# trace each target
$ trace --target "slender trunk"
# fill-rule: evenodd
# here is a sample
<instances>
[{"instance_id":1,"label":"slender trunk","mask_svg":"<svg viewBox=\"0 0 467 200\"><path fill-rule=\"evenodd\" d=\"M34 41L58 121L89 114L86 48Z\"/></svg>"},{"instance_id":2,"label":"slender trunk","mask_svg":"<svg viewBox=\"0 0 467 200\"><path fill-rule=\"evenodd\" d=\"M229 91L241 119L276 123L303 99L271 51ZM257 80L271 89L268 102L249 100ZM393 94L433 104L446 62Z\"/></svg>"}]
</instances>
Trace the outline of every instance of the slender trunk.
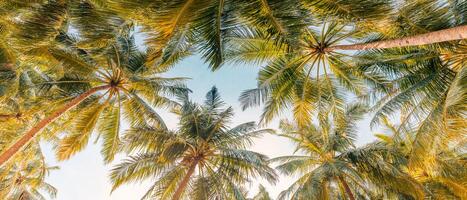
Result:
<instances>
[{"instance_id":1,"label":"slender trunk","mask_svg":"<svg viewBox=\"0 0 467 200\"><path fill-rule=\"evenodd\" d=\"M175 192L173 197L172 200L179 200L182 194L189 182L190 178L194 172L199 161L198 159L195 159L193 163L191 165L187 172L187 173L183 179L182 179L181 183Z\"/></svg>"},{"instance_id":2,"label":"slender trunk","mask_svg":"<svg viewBox=\"0 0 467 200\"><path fill-rule=\"evenodd\" d=\"M396 39L380 41L367 43L347 45L338 45L325 48L325 51L329 52L336 50L357 50L378 49L382 49L398 47L413 46L431 44L448 41L467 39L467 25L466 25L456 27L432 32L428 33L411 36Z\"/></svg>"},{"instance_id":3,"label":"slender trunk","mask_svg":"<svg viewBox=\"0 0 467 200\"><path fill-rule=\"evenodd\" d=\"M344 188L350 200L355 200L355 198L350 188L345 180L340 176L338 177Z\"/></svg>"},{"instance_id":4,"label":"slender trunk","mask_svg":"<svg viewBox=\"0 0 467 200\"><path fill-rule=\"evenodd\" d=\"M95 87L84 93L76 97L67 103L62 107L51 114L47 117L43 119L27 132L14 144L5 151L0 155L0 167L23 147L27 145L34 137L40 131L45 127L54 121L64 113L77 105L91 95L101 90L107 89L111 86L107 85Z\"/></svg>"},{"instance_id":5,"label":"slender trunk","mask_svg":"<svg viewBox=\"0 0 467 200\"><path fill-rule=\"evenodd\" d=\"M9 70L14 70L14 66L13 63L5 63L4 62L3 67Z\"/></svg>"}]
</instances>

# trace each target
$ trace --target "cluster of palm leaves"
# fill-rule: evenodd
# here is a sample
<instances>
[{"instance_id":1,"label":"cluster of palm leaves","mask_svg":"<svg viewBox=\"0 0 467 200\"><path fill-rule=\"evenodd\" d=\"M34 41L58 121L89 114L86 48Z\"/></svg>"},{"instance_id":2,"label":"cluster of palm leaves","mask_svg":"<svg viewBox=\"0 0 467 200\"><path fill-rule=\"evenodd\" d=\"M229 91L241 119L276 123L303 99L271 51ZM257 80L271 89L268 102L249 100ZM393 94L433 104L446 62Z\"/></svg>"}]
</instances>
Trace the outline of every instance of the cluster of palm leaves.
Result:
<instances>
[{"instance_id":1,"label":"cluster of palm leaves","mask_svg":"<svg viewBox=\"0 0 467 200\"><path fill-rule=\"evenodd\" d=\"M101 141L104 163L110 164L119 152L129 155L112 169L110 177L115 189L125 183L150 179L154 182L142 199L247 199L247 185L256 178L262 178L272 183L278 181L278 173L299 178L279 195L278 199L467 199L467 179L465 149L467 126L467 2L460 0L235 0L37 0L25 1L7 0L0 3L0 198L5 199L43 199L42 192L55 196L56 190L44 180L51 167L46 165L39 143L52 142L58 160L68 159L85 148L91 139ZM216 88L209 91L203 104L192 103L184 77L165 77L164 73L184 58L196 54L201 56L213 71L228 63L247 63L260 67L256 87L243 92L239 99L244 110L257 105L263 107L260 124L250 122L230 127L233 110L222 101ZM296 155L273 158L248 150L255 138L267 133L278 134L296 143ZM355 124L364 115L373 116L371 126L385 127L388 132L376 134L377 141L358 148L355 143L358 130ZM170 110L178 116L177 129L170 130L156 110L161 108ZM257 129L290 110L294 119L281 121L279 134L269 129ZM259 192L252 199L272 199L264 187L260 185ZM144 48L135 44L135 37L145 37Z\"/></svg>"},{"instance_id":2,"label":"cluster of palm leaves","mask_svg":"<svg viewBox=\"0 0 467 200\"><path fill-rule=\"evenodd\" d=\"M38 143L32 143L17 156L18 158L16 162L12 162L7 164L0 169L1 178L0 179L0 190L1 188L0 196L5 199L17 199L21 200L36 199L45 199L45 194L51 197L55 197L57 193L57 189L45 181L46 176L53 170L58 169L58 167L50 166L46 164Z\"/></svg>"},{"instance_id":3,"label":"cluster of palm leaves","mask_svg":"<svg viewBox=\"0 0 467 200\"><path fill-rule=\"evenodd\" d=\"M183 196L189 196L193 199L242 199L244 195L240 187L252 178L261 177L269 181L275 181L277 176L274 170L268 166L267 156L244 149L253 143L251 139L273 130L263 129L257 130L257 125L253 122L244 123L231 128L227 127L233 115L232 107L224 108L216 87L207 92L205 104L199 105L190 101L187 95L179 96L182 105L174 111L179 117L179 123L176 130L170 130L164 127L151 126L145 125L132 128L124 136L125 149L129 152L135 154L116 166L112 171L111 178L115 187L131 181L157 177L155 182L142 199L179 199Z\"/></svg>"}]
</instances>

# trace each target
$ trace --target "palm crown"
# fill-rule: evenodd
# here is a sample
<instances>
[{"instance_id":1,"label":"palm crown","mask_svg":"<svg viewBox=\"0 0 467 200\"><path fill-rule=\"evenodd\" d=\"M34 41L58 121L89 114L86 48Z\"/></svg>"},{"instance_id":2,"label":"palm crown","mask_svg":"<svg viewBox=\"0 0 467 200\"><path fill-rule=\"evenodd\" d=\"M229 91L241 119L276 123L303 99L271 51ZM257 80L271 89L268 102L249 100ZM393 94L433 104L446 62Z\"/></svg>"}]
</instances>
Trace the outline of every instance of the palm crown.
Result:
<instances>
[{"instance_id":1,"label":"palm crown","mask_svg":"<svg viewBox=\"0 0 467 200\"><path fill-rule=\"evenodd\" d=\"M132 36L127 38L121 37L114 44L95 59L89 54L79 56L67 49L53 49L52 53L63 65L68 67L63 78L58 81L50 83L64 90L81 88L103 88L100 92L91 97L88 102L79 109L80 113L75 112L78 118L69 120L63 123L71 123L74 128L59 144L57 154L62 159L67 158L86 144L95 125L99 126L98 131L104 139L103 153L107 162L112 160L114 155L118 150L120 143L119 135L122 113L130 123L139 125L149 123L155 126L166 127L158 114L154 111L152 107L163 107L172 108L178 104L166 97L188 90L181 84L182 78L165 78L157 75L156 70L151 70L145 67L144 62L146 54L136 49ZM103 53L105 58L101 58Z\"/></svg>"},{"instance_id":2,"label":"palm crown","mask_svg":"<svg viewBox=\"0 0 467 200\"><path fill-rule=\"evenodd\" d=\"M34 84L42 93L47 93L50 100L57 106L63 108L50 112L45 112L45 118L32 127L28 133L34 131L37 126L44 126L54 122L57 126L46 127L45 131L58 132L68 132L60 142L57 148L57 155L59 159L67 159L86 145L95 126L99 126L98 130L104 140L103 154L106 162L110 162L117 151L120 144L120 135L121 113L124 113L129 122L133 124L151 123L160 126L165 126L158 115L152 107L174 107L176 103L166 97L187 90L181 83L182 78L167 78L156 76L157 70L151 70L145 67L144 63L146 54L135 48L133 37L120 37L108 48L104 48L98 52L92 51L88 52L75 47L76 41L71 37L64 35L64 42L58 47L50 50L50 54L61 63L61 68L56 69L61 75L39 77ZM78 107L67 114L66 111L78 105ZM69 131L65 131L67 127L72 127Z\"/></svg>"},{"instance_id":3,"label":"palm crown","mask_svg":"<svg viewBox=\"0 0 467 200\"><path fill-rule=\"evenodd\" d=\"M355 120L359 119L364 112L362 105L356 104L347 107L345 113L345 120L337 124L325 124L321 123L319 127L310 124L305 127L301 127L286 121L282 121L281 128L284 133L280 135L290 139L297 145L296 151L301 152L301 155L286 156L274 158L270 161L278 163L277 170L287 175L299 175L299 178L287 189L279 194L279 199L303 199L311 196L321 199L355 199L368 197L375 198L375 194L372 190L379 187L385 187L386 192L393 190L406 195L411 195L415 198L420 198L423 194L423 189L412 179L401 171L396 169L395 164L400 164L397 160L393 160L395 163L383 160L381 156L386 150L376 146L363 147L360 149L355 149L353 142L355 138Z\"/></svg>"},{"instance_id":4,"label":"palm crown","mask_svg":"<svg viewBox=\"0 0 467 200\"><path fill-rule=\"evenodd\" d=\"M262 63L266 62L266 66L260 70L258 78L258 87L247 91L243 92L240 98L244 109L262 103L266 104L261 118L267 123L281 111L289 108L293 110L294 118L301 125L306 125L317 112L324 118L328 113L337 116L342 112L344 101L344 91L350 91L358 95L364 94L364 88L361 81L356 78L362 78L365 74L356 72L343 53L329 51L325 49L341 42L351 36L355 32L347 27L336 23L325 24L321 28L313 27L303 29L302 33L299 38L298 45L290 46L283 43L278 44L271 41L260 32L247 32L239 36L236 47L230 54L233 60L252 61L256 63ZM253 56L249 56L252 51L257 53Z\"/></svg>"},{"instance_id":5,"label":"palm crown","mask_svg":"<svg viewBox=\"0 0 467 200\"><path fill-rule=\"evenodd\" d=\"M178 199L190 196L190 199L204 199L208 198L221 199L244 199L240 186L255 177L262 177L269 181L273 181L277 178L274 170L268 167L267 157L261 154L244 149L251 143L253 138L272 130L256 130L256 125L252 122L241 124L232 128L227 127L233 113L232 108L223 108L223 104L215 87L208 92L204 105L199 105L190 101L187 96L183 96L179 99L183 102L177 113L180 119L177 130L173 131L159 127L143 126L131 128L125 137L125 149L139 153L118 164L112 171L111 176L115 188L126 182L151 178L158 178L142 199L156 198L161 199Z\"/></svg>"}]
</instances>

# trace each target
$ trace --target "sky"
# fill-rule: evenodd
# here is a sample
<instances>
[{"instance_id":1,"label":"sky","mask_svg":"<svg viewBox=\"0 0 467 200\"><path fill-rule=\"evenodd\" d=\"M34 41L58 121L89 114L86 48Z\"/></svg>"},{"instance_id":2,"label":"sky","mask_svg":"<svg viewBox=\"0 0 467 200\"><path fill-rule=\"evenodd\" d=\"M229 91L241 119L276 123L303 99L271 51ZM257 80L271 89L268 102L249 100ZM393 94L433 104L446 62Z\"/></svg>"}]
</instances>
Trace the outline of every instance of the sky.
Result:
<instances>
[{"instance_id":1,"label":"sky","mask_svg":"<svg viewBox=\"0 0 467 200\"><path fill-rule=\"evenodd\" d=\"M117 164L126 155L118 155L116 161L105 166L100 152L101 142L93 143L92 138L84 151L80 152L67 161L57 162L51 146L47 144L43 144L46 161L51 165L60 167L60 169L51 172L46 181L58 189L57 200L128 200L139 199L147 190L152 180L139 183L128 184L120 187L111 194L111 186L109 178L109 172L113 165ZM198 55L184 59L164 75L168 77L190 77L186 84L193 92L189 95L194 101L202 103L206 94L213 86L217 87L226 104L232 106L235 112L231 127L243 123L253 121L258 122L262 108L253 108L242 111L238 99L243 90L255 88L257 73L261 66L228 64L213 73ZM256 139L254 145L249 149L266 155L270 158L292 154L294 150L294 145L286 139L273 135L264 135L263 137ZM279 180L275 185L271 185L263 180L256 180L246 186L250 196L255 194L259 183L264 185L273 198L290 185L298 177L288 177L280 176ZM358 123L358 136L357 145L362 145L375 140L369 126L371 120L367 117ZM162 116L169 128L175 128L177 121L175 116L167 111L158 109L158 113ZM286 112L263 128L277 129L280 119L291 118L291 113ZM137 43L141 48L142 44L141 37L136 37ZM128 127L123 124L121 134Z\"/></svg>"}]
</instances>

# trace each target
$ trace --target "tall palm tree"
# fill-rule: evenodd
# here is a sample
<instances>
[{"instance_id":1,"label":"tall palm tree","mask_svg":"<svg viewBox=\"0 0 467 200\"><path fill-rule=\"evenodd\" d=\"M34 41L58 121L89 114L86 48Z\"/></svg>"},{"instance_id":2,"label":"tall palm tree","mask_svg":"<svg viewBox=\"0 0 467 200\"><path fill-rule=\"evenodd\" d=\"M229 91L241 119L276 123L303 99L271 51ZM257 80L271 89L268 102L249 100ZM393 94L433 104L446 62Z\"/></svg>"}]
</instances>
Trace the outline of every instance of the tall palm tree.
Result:
<instances>
[{"instance_id":1,"label":"tall palm tree","mask_svg":"<svg viewBox=\"0 0 467 200\"><path fill-rule=\"evenodd\" d=\"M341 53L324 51L325 46L340 43L340 42L356 32L336 23L326 23L319 27L310 27L305 29L300 37L299 44L291 47L283 43L278 45L268 39L263 32L243 32L237 40L237 46L229 54L231 59L243 62L247 61L267 64L259 71L257 88L244 91L241 95L240 100L244 109L264 103L264 110L262 116L263 122L268 122L283 110L289 108L293 111L294 117L299 125L306 125L317 110L321 119L328 113L339 117L343 110L345 91L349 91L359 95L365 92L362 82L358 79L366 75L362 73L357 73L349 63L350 61L347 55ZM294 48L290 53L289 48Z\"/></svg>"},{"instance_id":2,"label":"tall palm tree","mask_svg":"<svg viewBox=\"0 0 467 200\"><path fill-rule=\"evenodd\" d=\"M298 44L291 45L276 42L263 31L245 31L237 33L236 37L232 39L233 47L227 54L227 59L236 62L251 62L255 64L265 64L258 76L258 84L257 88L245 91L240 98L244 108L264 103L265 107L262 118L266 122L280 113L283 109L289 108L293 110L296 120L300 124L306 123L319 106L316 106L316 101L326 99L318 96L323 88L340 88L334 79L347 89L358 96L363 95L367 92L363 86L361 80L365 80L368 85L378 88L387 88L387 81L383 78L385 74L376 74L371 70L362 72L356 68L354 52L346 53L339 50L361 50L374 49L375 53L381 51L376 49L393 48L397 52L402 47L408 46L429 44L434 47L443 46L448 48L457 43L462 43L466 36L466 30L465 21L461 20L467 4L455 1L448 3L422 0L400 5L390 5L377 1L373 1L375 11L384 13L393 12L395 17L385 17L369 11L367 17L356 22L349 22L349 19L357 19L354 14L350 13L351 8L363 4L345 5L345 1L304 1L307 8L324 12L324 8L329 8L328 15L339 17L338 19L329 17L325 18L323 24L315 28L308 26L302 29ZM332 99L334 105L331 110L336 113L342 105L339 95L331 95L338 97ZM366 36L363 44L346 44L362 37ZM376 58L376 62L384 62L388 59L369 55L364 58ZM308 78L317 79L331 79L331 81L313 83ZM461 63L463 53L455 58L455 63ZM465 47L458 45L456 52L461 52ZM378 20L385 25L381 27L374 24ZM437 18L428 16L427 13L435 14ZM371 69L377 70L382 66L376 66ZM354 13L361 9L355 8Z\"/></svg>"},{"instance_id":3,"label":"tall palm tree","mask_svg":"<svg viewBox=\"0 0 467 200\"><path fill-rule=\"evenodd\" d=\"M126 28L122 20L115 15L95 7L93 2L87 1L49 0L45 1L30 1L26 2L12 1L2 2L0 8L0 32L3 41L0 47L0 72L1 76L0 87L0 99L18 98L19 93L27 92L33 95L21 101L33 101L44 103L44 98L39 101L37 91L33 91L39 86L32 84L39 80L47 79L46 73L54 78L60 78L64 76L63 71L57 70L55 66L60 65L60 61L55 60L48 49L67 42L64 36L70 26L76 31L80 33L80 42L73 45L92 50L105 44L115 41L115 34ZM2 149L0 164L2 164L32 137L49 122L45 122L34 128L24 137L10 149ZM38 110L24 110L20 113L10 113L11 109L6 113L1 113L2 118L17 118L25 113L37 115ZM74 101L64 107L73 107L72 103L79 103ZM54 115L46 119L54 122ZM104 38L100 36L113 36ZM32 106L36 109L40 106Z\"/></svg>"},{"instance_id":4,"label":"tall palm tree","mask_svg":"<svg viewBox=\"0 0 467 200\"><path fill-rule=\"evenodd\" d=\"M56 196L57 190L51 185L44 181L50 170L58 169L54 167L47 166L39 146L38 143L32 143L16 157L16 161L0 168L0 198L4 199L19 200L36 200L45 199L44 194L48 194L52 198Z\"/></svg>"},{"instance_id":5,"label":"tall palm tree","mask_svg":"<svg viewBox=\"0 0 467 200\"><path fill-rule=\"evenodd\" d=\"M138 124L149 122L161 126L165 126L160 118L152 107L174 107L176 103L166 97L187 90L181 84L182 78L166 78L155 75L163 71L152 70L143 65L147 55L136 48L133 37L121 37L116 39L113 44L99 52L87 51L75 48L75 44L80 42L68 37L69 45L63 45L59 48L50 49L51 55L61 63L61 68L57 69L64 75L56 77L43 76L41 81L37 83L35 87L40 87L44 92L51 93L54 104L59 109L47 110L43 118L26 132L11 146L5 149L0 156L0 164L4 163L29 142L43 129L65 115L60 125L52 131L58 132L62 131L67 133L57 147L57 156L60 160L68 158L85 147L95 126L98 125L98 129L104 140L103 154L106 162L110 162L119 148L120 142L119 135L121 120L121 113L124 113L131 123ZM65 130L66 127L72 127L71 129Z\"/></svg>"},{"instance_id":6,"label":"tall palm tree","mask_svg":"<svg viewBox=\"0 0 467 200\"><path fill-rule=\"evenodd\" d=\"M326 46L325 51L348 50L356 50L379 49L423 45L456 40L462 40L467 38L467 21L465 15L467 11L467 2L456 0L452 1L432 0L398 1L362 0L336 1L326 0L321 1L309 0L302 0L304 6L319 17L329 19L331 16L338 17L340 21L351 22L357 26L361 31L373 31L378 30L386 33L389 38L381 38L376 41L367 43L345 44ZM452 18L440 27L435 27L430 21L424 25L434 26L431 29L424 29L422 24L412 23L413 17L433 20L437 20L447 17ZM412 27L417 26L419 33L408 32L408 34L402 36L395 34L393 28L400 28L396 26L402 22L407 26ZM428 13L422 13L421 11L429 7L434 8L440 12ZM434 18L433 14L437 15Z\"/></svg>"},{"instance_id":7,"label":"tall palm tree","mask_svg":"<svg viewBox=\"0 0 467 200\"><path fill-rule=\"evenodd\" d=\"M258 176L272 182L276 180L276 174L268 165L266 156L244 149L252 143L253 138L272 130L257 130L254 122L243 123L231 129L227 126L233 115L233 111L231 107L224 109L224 103L220 98L218 90L214 87L207 93L204 105L199 105L190 101L186 95L180 97L183 104L180 109L175 112L179 117L178 129L174 131L161 127L143 126L131 128L125 136L125 150L137 153L115 166L112 171L111 178L115 189L124 183L151 178L157 179L142 199L187 199L188 195L192 199L245 199L241 186L252 178Z\"/></svg>"},{"instance_id":8,"label":"tall palm tree","mask_svg":"<svg viewBox=\"0 0 467 200\"><path fill-rule=\"evenodd\" d=\"M361 118L364 110L360 104L350 105L346 110L344 120L338 124L322 123L318 127L311 124L305 127L300 127L295 124L285 121L281 122L282 136L286 137L293 141L297 146L296 151L302 152L300 155L296 155L273 158L271 162L278 163L277 169L285 175L298 175L299 177L289 188L279 194L279 199L305 199L310 197L314 197L318 199L349 199L368 198L376 198L373 193L374 188L383 188L388 191L394 190L418 199L422 198L424 195L422 187L417 184L417 182L396 168L397 161L393 164L386 160L382 159L379 153L384 152L391 154L384 149L372 147L355 148L353 142L355 139L355 120Z\"/></svg>"},{"instance_id":9,"label":"tall palm tree","mask_svg":"<svg viewBox=\"0 0 467 200\"><path fill-rule=\"evenodd\" d=\"M0 141L0 148L2 151L10 147L21 134L27 131L31 124L37 123L41 118L44 113L44 108L51 105L55 101L50 101L50 95L41 91L35 84L41 81L46 74L39 70L30 67L28 62L13 62L17 64L8 66L10 62L8 61L16 60L17 53L11 57L0 61L0 72L1 76L0 87L0 122L1 126L0 131L2 134ZM57 135L47 134L41 134L40 138L52 141L56 139ZM0 52L6 52L1 50L0 50Z\"/></svg>"},{"instance_id":10,"label":"tall palm tree","mask_svg":"<svg viewBox=\"0 0 467 200\"><path fill-rule=\"evenodd\" d=\"M360 60L360 68L363 72L379 78L381 84L372 84L368 98L373 103L375 114L372 124L377 124L382 118L400 113L402 115L400 123L399 132L406 131L412 135L413 149L411 159L411 163L415 165L421 165L425 154L429 154L430 149L435 149L446 145L454 140L461 140L465 137L464 133L467 129L466 115L467 109L465 100L467 96L466 84L465 51L467 46L465 40L430 45L414 48L375 50L361 52L356 58ZM396 37L428 32L460 25L467 23L463 17L467 11L465 2L454 1L444 4L438 2L416 1L404 6L396 16L398 23L389 28L391 35L381 32L376 38ZM416 131L411 131L414 127Z\"/></svg>"}]
</instances>

